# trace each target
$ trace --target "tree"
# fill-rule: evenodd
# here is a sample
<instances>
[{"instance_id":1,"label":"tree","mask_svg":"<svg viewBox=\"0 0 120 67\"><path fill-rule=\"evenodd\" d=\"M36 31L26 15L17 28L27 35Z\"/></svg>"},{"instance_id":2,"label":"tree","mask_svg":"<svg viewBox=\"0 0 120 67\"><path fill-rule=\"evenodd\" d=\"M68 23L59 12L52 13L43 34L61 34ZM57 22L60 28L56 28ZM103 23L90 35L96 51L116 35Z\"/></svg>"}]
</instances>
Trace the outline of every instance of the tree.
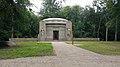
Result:
<instances>
[{"instance_id":1,"label":"tree","mask_svg":"<svg viewBox=\"0 0 120 67\"><path fill-rule=\"evenodd\" d=\"M27 8L30 4L29 0L1 0L0 3L0 32L1 30L0 35L0 40L8 40L11 36L12 33L16 33L13 35L17 36L20 35L18 36L22 35L20 31L21 30L25 31L26 30L28 29L28 24L27 26L30 14ZM14 29L14 31L11 31L11 29Z\"/></svg>"},{"instance_id":2,"label":"tree","mask_svg":"<svg viewBox=\"0 0 120 67\"><path fill-rule=\"evenodd\" d=\"M43 9L41 9L40 14L40 15L43 19L46 18L52 17L56 17L56 15L61 7L61 5L62 1L52 0L43 0L43 4L42 2L43 6Z\"/></svg>"},{"instance_id":3,"label":"tree","mask_svg":"<svg viewBox=\"0 0 120 67\"><path fill-rule=\"evenodd\" d=\"M120 9L119 5L120 5L118 0L115 0L115 6L112 0L94 0L93 5L92 7L88 6L87 6L84 8L81 7L77 5L71 7L71 6L62 7L61 4L62 3L55 0L44 0L43 3L43 8L40 12L40 18L42 19L52 17L57 17L66 19L72 21L73 25L74 37L78 38L81 37L81 38L84 37L97 37L101 39L102 40L108 40L110 41L114 39L117 40L117 39L120 40L120 37L116 36L119 35L120 35L120 30L118 30L120 27L119 19L120 15L119 16ZM115 38L113 37L114 33L115 30ZM57 2L57 6L56 4Z\"/></svg>"},{"instance_id":4,"label":"tree","mask_svg":"<svg viewBox=\"0 0 120 67\"><path fill-rule=\"evenodd\" d=\"M82 26L81 20L81 16L80 16L83 9L83 8L78 5L76 5L71 7L70 6L62 7L64 8L60 9L57 15L62 18L69 20L73 23L73 30L74 34L73 32L74 37L78 37L82 36L81 32L79 31L82 30L81 26L82 28L81 24Z\"/></svg>"},{"instance_id":5,"label":"tree","mask_svg":"<svg viewBox=\"0 0 120 67\"><path fill-rule=\"evenodd\" d=\"M115 27L115 36L114 41L118 41L117 40L118 36L117 38L118 32L118 26L119 22L118 22L120 17L120 13L119 15L120 9L120 1L118 0L108 0L107 5L107 7L110 12L111 18L109 22L108 23L110 27ZM115 23L114 24L114 22L115 22Z\"/></svg>"}]
</instances>

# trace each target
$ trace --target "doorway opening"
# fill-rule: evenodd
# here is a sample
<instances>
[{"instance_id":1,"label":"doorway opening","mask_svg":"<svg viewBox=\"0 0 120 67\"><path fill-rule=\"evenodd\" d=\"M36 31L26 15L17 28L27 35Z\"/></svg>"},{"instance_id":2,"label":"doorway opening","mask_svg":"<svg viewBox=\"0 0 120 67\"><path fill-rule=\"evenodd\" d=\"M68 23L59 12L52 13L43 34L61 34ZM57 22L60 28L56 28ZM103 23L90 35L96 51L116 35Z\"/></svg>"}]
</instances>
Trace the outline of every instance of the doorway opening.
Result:
<instances>
[{"instance_id":1,"label":"doorway opening","mask_svg":"<svg viewBox=\"0 0 120 67\"><path fill-rule=\"evenodd\" d=\"M53 31L53 40L59 40L59 31Z\"/></svg>"}]
</instances>

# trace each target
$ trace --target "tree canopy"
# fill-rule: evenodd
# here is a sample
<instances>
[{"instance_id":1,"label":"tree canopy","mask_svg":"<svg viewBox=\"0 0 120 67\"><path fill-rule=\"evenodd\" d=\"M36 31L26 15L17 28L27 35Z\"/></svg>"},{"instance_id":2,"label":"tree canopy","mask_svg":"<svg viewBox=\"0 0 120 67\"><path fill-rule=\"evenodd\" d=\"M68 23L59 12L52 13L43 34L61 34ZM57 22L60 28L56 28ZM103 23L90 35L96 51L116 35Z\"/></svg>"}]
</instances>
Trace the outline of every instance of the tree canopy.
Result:
<instances>
[{"instance_id":1,"label":"tree canopy","mask_svg":"<svg viewBox=\"0 0 120 67\"><path fill-rule=\"evenodd\" d=\"M61 1L55 0L42 0L42 9L40 9L39 16L37 16L33 13L31 8L28 6L32 5L29 0L0 0L0 41L3 40L7 40L12 37L37 37L38 33L38 28L39 24L38 24L40 20L42 20L46 18L52 18L56 17L59 18L63 18L72 21L73 25L73 34L75 38L92 37L99 38L102 40L116 41L120 41L120 36L119 38L120 32L120 16L119 11L120 13L120 1L118 0L94 0L92 6L87 6L84 8L78 5L71 6L67 6L63 7L62 4L65 0L59 0ZM11 35L13 34L14 36Z\"/></svg>"},{"instance_id":2,"label":"tree canopy","mask_svg":"<svg viewBox=\"0 0 120 67\"><path fill-rule=\"evenodd\" d=\"M26 35L28 34L24 32L27 32L29 30L31 25L30 26L31 19L33 15L28 8L29 5L30 7L31 3L30 4L29 0L0 0L0 40L9 40L7 39L11 38L12 34L14 34L13 38L14 37L25 37L25 33Z\"/></svg>"}]
</instances>

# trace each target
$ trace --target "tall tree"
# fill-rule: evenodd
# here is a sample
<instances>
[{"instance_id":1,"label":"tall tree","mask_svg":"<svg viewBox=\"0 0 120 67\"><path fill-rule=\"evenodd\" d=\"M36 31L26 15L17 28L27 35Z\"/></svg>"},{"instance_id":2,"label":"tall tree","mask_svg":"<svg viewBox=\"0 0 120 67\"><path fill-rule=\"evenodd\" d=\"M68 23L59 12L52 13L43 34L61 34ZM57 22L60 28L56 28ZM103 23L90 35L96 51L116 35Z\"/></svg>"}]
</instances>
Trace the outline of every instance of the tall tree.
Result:
<instances>
[{"instance_id":1,"label":"tall tree","mask_svg":"<svg viewBox=\"0 0 120 67\"><path fill-rule=\"evenodd\" d=\"M29 0L0 0L0 40L8 40L11 36L12 33L20 33L16 35L21 35L20 32L20 30L24 30L24 32L27 28L28 30L28 24L27 26L28 22L27 21L29 20L29 16L30 14L27 8L30 4ZM11 30L15 29L14 30L14 31Z\"/></svg>"},{"instance_id":2,"label":"tall tree","mask_svg":"<svg viewBox=\"0 0 120 67\"><path fill-rule=\"evenodd\" d=\"M119 15L120 9L120 1L118 0L108 0L107 5L107 7L111 15L111 18L109 22L108 21L109 26L114 27L115 27L115 36L114 40L117 41L118 37L117 38L118 34L118 24L120 24L119 22L120 20L119 21L120 17L120 13Z\"/></svg>"},{"instance_id":3,"label":"tall tree","mask_svg":"<svg viewBox=\"0 0 120 67\"><path fill-rule=\"evenodd\" d=\"M82 35L81 31L83 28L82 27L81 16L80 16L83 9L83 8L78 5L77 5L70 7L71 6L67 6L61 9L60 10L57 15L62 18L64 18L68 20L72 21L73 25L73 30L74 34L73 32L74 37L81 37Z\"/></svg>"},{"instance_id":4,"label":"tall tree","mask_svg":"<svg viewBox=\"0 0 120 67\"><path fill-rule=\"evenodd\" d=\"M41 17L42 15L43 19L46 18L52 17L56 17L56 15L61 7L62 5L61 6L62 1L52 0L43 0L43 4L42 2L43 6L43 9L41 9L40 14Z\"/></svg>"}]
</instances>

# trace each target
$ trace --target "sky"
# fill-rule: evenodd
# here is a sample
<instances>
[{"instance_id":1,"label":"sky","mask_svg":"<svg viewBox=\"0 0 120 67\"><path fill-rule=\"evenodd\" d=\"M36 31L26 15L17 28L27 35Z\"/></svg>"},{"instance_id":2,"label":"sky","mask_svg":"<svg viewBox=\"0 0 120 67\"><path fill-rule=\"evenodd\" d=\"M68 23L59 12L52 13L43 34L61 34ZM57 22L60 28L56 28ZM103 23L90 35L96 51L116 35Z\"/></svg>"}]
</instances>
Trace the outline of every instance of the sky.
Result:
<instances>
[{"instance_id":1,"label":"sky","mask_svg":"<svg viewBox=\"0 0 120 67\"><path fill-rule=\"evenodd\" d=\"M81 7L85 7L86 5L92 5L93 0L66 0L67 1L62 4L63 6L73 6L73 5L80 5ZM35 6L32 7L33 11L38 12L39 11L42 5L41 4L42 3L42 0L30 0ZM36 7L35 7L36 6Z\"/></svg>"}]
</instances>

